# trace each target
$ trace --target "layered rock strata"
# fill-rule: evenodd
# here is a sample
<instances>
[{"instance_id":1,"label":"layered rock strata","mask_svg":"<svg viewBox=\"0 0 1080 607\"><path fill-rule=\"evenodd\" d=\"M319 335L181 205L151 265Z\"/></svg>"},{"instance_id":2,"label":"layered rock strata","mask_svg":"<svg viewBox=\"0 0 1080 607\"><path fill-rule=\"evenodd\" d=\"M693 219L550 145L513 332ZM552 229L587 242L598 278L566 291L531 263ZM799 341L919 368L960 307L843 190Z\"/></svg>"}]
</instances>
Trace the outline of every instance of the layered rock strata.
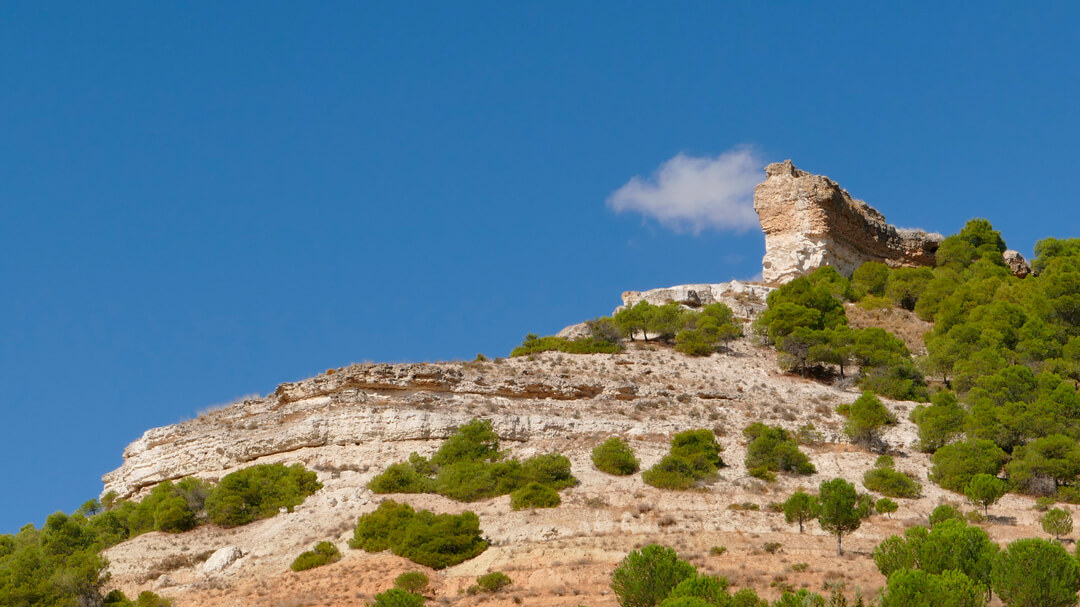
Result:
<instances>
[{"instance_id":1,"label":"layered rock strata","mask_svg":"<svg viewBox=\"0 0 1080 607\"><path fill-rule=\"evenodd\" d=\"M826 177L798 170L790 160L766 166L767 179L755 188L754 205L765 234L766 253L763 260L763 278L766 283L784 283L824 265L830 265L848 276L861 264L868 261L882 262L894 267L935 265L935 253L943 238L940 234L916 230L897 228L887 223L883 215L863 201L852 198L848 192Z\"/></svg>"}]
</instances>

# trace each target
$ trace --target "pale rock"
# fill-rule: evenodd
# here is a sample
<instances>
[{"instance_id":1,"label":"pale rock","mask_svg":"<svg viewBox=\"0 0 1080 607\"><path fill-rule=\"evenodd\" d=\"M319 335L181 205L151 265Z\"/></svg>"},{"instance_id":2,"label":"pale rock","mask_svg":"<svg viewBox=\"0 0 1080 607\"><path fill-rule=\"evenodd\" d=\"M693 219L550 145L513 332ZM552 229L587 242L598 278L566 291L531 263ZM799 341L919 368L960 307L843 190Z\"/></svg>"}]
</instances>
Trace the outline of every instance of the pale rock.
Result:
<instances>
[{"instance_id":1,"label":"pale rock","mask_svg":"<svg viewBox=\"0 0 1080 607\"><path fill-rule=\"evenodd\" d=\"M774 288L740 281L732 281L727 283L707 284L688 284L644 291L627 291L622 294L623 306L632 306L640 301L645 301L654 305L662 305L673 302L692 308L699 308L714 303L723 303L732 309L735 314L744 318L751 318L765 308L767 295Z\"/></svg>"},{"instance_id":2,"label":"pale rock","mask_svg":"<svg viewBox=\"0 0 1080 607\"><path fill-rule=\"evenodd\" d=\"M243 552L238 546L228 546L215 551L211 556L203 565L202 572L206 575L210 575L222 572L238 560L243 557Z\"/></svg>"},{"instance_id":3,"label":"pale rock","mask_svg":"<svg viewBox=\"0 0 1080 607\"><path fill-rule=\"evenodd\" d=\"M1006 265L1014 276L1021 278L1028 276L1032 271L1031 266L1020 252L1013 250L1006 250L1003 254L1003 259Z\"/></svg>"},{"instance_id":4,"label":"pale rock","mask_svg":"<svg viewBox=\"0 0 1080 607\"><path fill-rule=\"evenodd\" d=\"M763 278L766 283L775 284L784 283L826 265L831 265L841 273L849 276L861 264L868 261L883 262L892 267L905 266L932 266L935 262L935 253L943 238L941 234L898 228L888 224L882 214L864 202L856 199L829 178L800 171L789 161L766 166L767 179L755 188L754 202L765 236L766 253L763 260Z\"/></svg>"},{"instance_id":5,"label":"pale rock","mask_svg":"<svg viewBox=\"0 0 1080 607\"><path fill-rule=\"evenodd\" d=\"M559 331L556 336L564 339L571 340L585 339L591 336L591 332L587 324L583 322L568 326Z\"/></svg>"},{"instance_id":6,"label":"pale rock","mask_svg":"<svg viewBox=\"0 0 1080 607\"><path fill-rule=\"evenodd\" d=\"M176 585L174 580L167 574L163 574L158 577L153 585L152 590L156 591L159 590Z\"/></svg>"}]
</instances>

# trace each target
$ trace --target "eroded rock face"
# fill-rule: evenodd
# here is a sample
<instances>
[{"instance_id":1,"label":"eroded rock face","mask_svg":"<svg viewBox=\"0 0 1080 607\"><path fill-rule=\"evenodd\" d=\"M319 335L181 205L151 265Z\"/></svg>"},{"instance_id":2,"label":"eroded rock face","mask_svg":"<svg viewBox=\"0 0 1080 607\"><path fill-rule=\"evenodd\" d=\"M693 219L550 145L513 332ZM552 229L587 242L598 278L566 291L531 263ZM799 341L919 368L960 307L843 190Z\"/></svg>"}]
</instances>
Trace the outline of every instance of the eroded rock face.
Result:
<instances>
[{"instance_id":1,"label":"eroded rock face","mask_svg":"<svg viewBox=\"0 0 1080 607\"><path fill-rule=\"evenodd\" d=\"M766 241L766 252L763 262L763 278L766 283L784 283L825 265L830 265L848 276L861 264L868 261L882 262L894 267L934 265L936 251L944 237L937 233L897 228L888 224L882 214L862 201L853 198L837 184L826 177L799 170L789 161L766 166L767 179L755 188L754 207L759 216Z\"/></svg>"},{"instance_id":2,"label":"eroded rock face","mask_svg":"<svg viewBox=\"0 0 1080 607\"><path fill-rule=\"evenodd\" d=\"M1003 254L1003 258L1006 265L1014 276L1021 278L1028 276L1032 271L1031 266L1020 252L1013 250L1006 250Z\"/></svg>"},{"instance_id":3,"label":"eroded rock face","mask_svg":"<svg viewBox=\"0 0 1080 607\"><path fill-rule=\"evenodd\" d=\"M703 307L713 303L723 303L729 306L736 314L745 318L751 318L766 307L766 296L774 289L767 286L751 284L738 281L732 281L727 283L709 284L694 284L682 285L645 291L628 291L621 294L624 306L631 306L643 300L655 305L663 305L671 301L693 308Z\"/></svg>"}]
</instances>

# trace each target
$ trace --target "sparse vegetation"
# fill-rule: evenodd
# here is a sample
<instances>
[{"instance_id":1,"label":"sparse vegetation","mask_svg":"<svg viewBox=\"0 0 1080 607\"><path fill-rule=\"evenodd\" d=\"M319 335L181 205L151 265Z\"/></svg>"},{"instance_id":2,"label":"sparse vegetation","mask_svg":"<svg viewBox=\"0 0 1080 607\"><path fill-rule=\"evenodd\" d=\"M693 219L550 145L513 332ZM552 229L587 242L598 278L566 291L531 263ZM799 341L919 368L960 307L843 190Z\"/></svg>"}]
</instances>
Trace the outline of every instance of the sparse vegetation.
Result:
<instances>
[{"instance_id":1,"label":"sparse vegetation","mask_svg":"<svg viewBox=\"0 0 1080 607\"><path fill-rule=\"evenodd\" d=\"M372 607L423 607L425 603L425 599L421 595L405 591L397 588L394 588L375 595Z\"/></svg>"},{"instance_id":2,"label":"sparse vegetation","mask_svg":"<svg viewBox=\"0 0 1080 607\"><path fill-rule=\"evenodd\" d=\"M395 578L394 587L412 593L422 593L428 586L430 582L429 577L422 572L418 571L404 572Z\"/></svg>"},{"instance_id":3,"label":"sparse vegetation","mask_svg":"<svg viewBox=\"0 0 1080 607\"><path fill-rule=\"evenodd\" d=\"M497 592L502 589L512 584L512 579L508 576L501 572L496 571L476 577L476 587L479 591L491 593Z\"/></svg>"}]
</instances>

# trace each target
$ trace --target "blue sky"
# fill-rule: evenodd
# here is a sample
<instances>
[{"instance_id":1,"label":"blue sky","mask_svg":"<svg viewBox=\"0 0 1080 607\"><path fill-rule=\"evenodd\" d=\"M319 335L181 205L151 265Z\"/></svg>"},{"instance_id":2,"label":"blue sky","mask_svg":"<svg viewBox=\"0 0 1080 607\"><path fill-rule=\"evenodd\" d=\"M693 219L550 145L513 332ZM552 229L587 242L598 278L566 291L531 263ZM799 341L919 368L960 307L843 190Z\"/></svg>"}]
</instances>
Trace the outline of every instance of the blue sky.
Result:
<instances>
[{"instance_id":1,"label":"blue sky","mask_svg":"<svg viewBox=\"0 0 1080 607\"><path fill-rule=\"evenodd\" d=\"M529 331L544 333L613 310L622 291L753 276L760 270L761 232L710 223L665 223L607 205L609 197L636 176L646 180L672 157L710 158L745 149L760 163L791 158L803 169L828 175L898 224L951 233L974 215L991 218L1011 246L1027 254L1041 236L1077 236L1076 163L1080 77L1074 37L1080 14L1075 3L954 3L648 3L302 3L18 3L0 5L0 285L0 458L7 462L9 498L0 507L0 533L77 505L101 491L100 474L119 466L123 447L148 428L194 417L199 410L350 362L453 359L505 354Z\"/></svg>"}]
</instances>

